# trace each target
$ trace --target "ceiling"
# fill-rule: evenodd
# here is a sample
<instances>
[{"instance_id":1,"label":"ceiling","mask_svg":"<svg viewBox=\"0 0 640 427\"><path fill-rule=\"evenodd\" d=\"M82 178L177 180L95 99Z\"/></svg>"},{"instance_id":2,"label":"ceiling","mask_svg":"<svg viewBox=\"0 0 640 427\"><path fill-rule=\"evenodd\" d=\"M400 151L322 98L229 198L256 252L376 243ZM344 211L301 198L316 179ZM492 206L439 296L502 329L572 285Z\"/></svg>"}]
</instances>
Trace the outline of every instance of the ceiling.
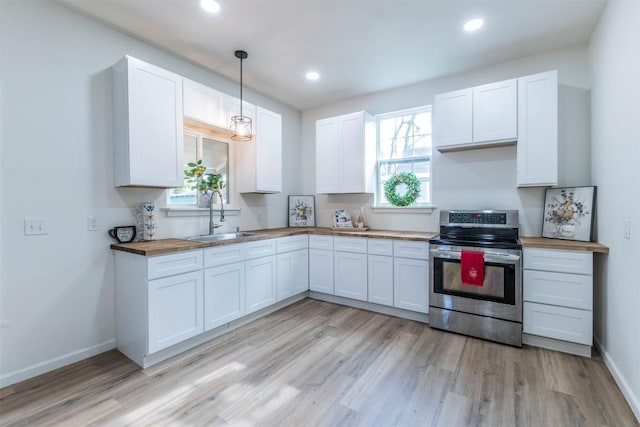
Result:
<instances>
[{"instance_id":1,"label":"ceiling","mask_svg":"<svg viewBox=\"0 0 640 427\"><path fill-rule=\"evenodd\" d=\"M607 0L218 0L222 8L219 14L210 14L201 9L199 0L58 0L58 2L234 80L239 80L239 60L233 55L236 49L245 49L249 56L243 63L244 85L300 110L305 110L342 99L422 81L552 49L586 42L597 23ZM461 28L466 19L483 17L486 25L475 33L465 33ZM312 68L322 75L316 82L306 81L304 73Z\"/></svg>"}]
</instances>

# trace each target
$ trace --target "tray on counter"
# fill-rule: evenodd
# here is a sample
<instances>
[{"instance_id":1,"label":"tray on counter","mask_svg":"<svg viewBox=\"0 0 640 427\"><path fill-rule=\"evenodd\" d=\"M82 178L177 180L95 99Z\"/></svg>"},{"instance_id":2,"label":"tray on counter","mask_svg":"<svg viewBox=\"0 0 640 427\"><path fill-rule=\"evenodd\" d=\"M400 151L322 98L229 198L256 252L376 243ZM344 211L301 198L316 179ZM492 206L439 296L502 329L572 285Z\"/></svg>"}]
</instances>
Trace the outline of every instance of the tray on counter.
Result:
<instances>
[{"instance_id":1,"label":"tray on counter","mask_svg":"<svg viewBox=\"0 0 640 427\"><path fill-rule=\"evenodd\" d=\"M359 228L355 227L332 227L330 228L334 231L356 232L363 232L368 230L368 227Z\"/></svg>"}]
</instances>

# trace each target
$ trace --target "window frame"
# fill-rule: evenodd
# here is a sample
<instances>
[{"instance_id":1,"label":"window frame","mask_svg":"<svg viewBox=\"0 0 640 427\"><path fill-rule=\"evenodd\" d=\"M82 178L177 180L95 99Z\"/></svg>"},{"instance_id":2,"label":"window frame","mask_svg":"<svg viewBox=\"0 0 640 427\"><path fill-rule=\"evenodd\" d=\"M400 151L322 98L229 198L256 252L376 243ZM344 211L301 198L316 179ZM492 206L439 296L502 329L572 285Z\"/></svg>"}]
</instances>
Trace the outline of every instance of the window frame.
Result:
<instances>
[{"instance_id":1,"label":"window frame","mask_svg":"<svg viewBox=\"0 0 640 427\"><path fill-rule=\"evenodd\" d=\"M432 137L433 133L433 109L432 105L426 105L422 106L380 114L375 116L376 130L376 161L375 166L376 180L374 209L387 210L403 210L412 209L421 210L433 208L433 141ZM431 113L431 133L424 135L430 135L432 143L430 155L395 158L389 158L381 159L380 156L381 149L380 144L381 140L380 135L380 121L386 119L411 114L425 113L426 112ZM428 179L420 179L420 181L426 183L430 197L429 201L424 203L418 203L405 207L394 206L389 203L382 204L383 194L381 193L383 186L381 178L381 165L386 164L394 164L422 162L427 161L431 170Z\"/></svg>"}]
</instances>

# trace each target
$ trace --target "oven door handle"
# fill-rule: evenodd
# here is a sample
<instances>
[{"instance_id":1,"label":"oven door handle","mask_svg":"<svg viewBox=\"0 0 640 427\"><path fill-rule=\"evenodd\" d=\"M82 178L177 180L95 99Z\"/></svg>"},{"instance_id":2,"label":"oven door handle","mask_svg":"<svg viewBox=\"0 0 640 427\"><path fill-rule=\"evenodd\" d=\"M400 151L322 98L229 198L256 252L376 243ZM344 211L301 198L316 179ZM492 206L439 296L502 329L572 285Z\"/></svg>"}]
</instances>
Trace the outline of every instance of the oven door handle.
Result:
<instances>
[{"instance_id":1,"label":"oven door handle","mask_svg":"<svg viewBox=\"0 0 640 427\"><path fill-rule=\"evenodd\" d=\"M519 261L521 257L519 255L509 254L484 253L484 257L485 261L503 262L508 261ZM455 259L461 259L461 252L457 251L448 251L436 250L432 249L430 252L435 256L444 258Z\"/></svg>"}]
</instances>

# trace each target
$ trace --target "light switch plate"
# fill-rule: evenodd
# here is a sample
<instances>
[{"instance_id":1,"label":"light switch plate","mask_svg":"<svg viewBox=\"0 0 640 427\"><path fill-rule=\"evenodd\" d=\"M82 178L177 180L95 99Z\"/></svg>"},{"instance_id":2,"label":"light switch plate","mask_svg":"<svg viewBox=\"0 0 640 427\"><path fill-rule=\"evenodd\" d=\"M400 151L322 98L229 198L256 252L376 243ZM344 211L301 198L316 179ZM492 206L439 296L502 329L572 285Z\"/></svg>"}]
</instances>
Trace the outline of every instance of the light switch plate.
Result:
<instances>
[{"instance_id":1,"label":"light switch plate","mask_svg":"<svg viewBox=\"0 0 640 427\"><path fill-rule=\"evenodd\" d=\"M24 235L48 235L48 222L46 218L25 218L24 223Z\"/></svg>"},{"instance_id":2,"label":"light switch plate","mask_svg":"<svg viewBox=\"0 0 640 427\"><path fill-rule=\"evenodd\" d=\"M630 221L627 217L624 221L624 238L626 239L630 239L631 237L631 226Z\"/></svg>"}]
</instances>

